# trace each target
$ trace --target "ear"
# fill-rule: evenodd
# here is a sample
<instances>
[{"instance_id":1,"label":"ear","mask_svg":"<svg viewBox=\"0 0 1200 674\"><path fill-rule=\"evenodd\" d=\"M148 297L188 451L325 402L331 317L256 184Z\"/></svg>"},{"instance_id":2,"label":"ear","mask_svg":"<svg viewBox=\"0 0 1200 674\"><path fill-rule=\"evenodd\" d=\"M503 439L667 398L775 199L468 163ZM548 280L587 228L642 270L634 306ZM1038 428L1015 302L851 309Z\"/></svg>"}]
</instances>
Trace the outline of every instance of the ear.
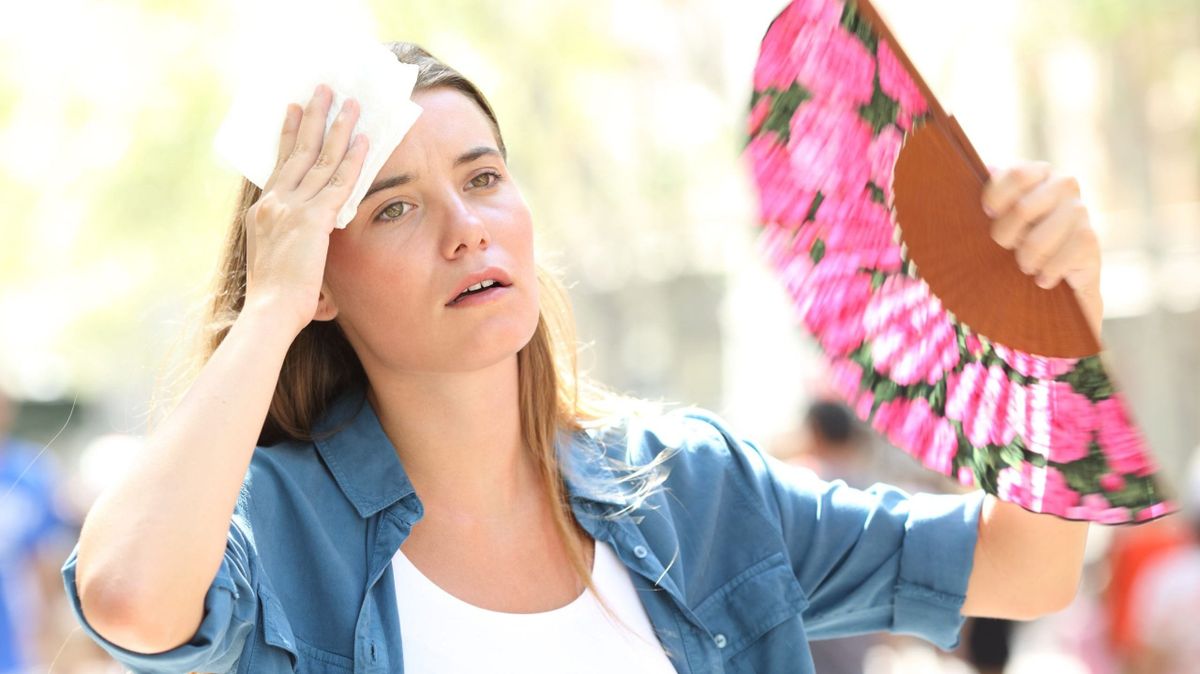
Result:
<instances>
[{"instance_id":1,"label":"ear","mask_svg":"<svg viewBox=\"0 0 1200 674\"><path fill-rule=\"evenodd\" d=\"M328 321L333 319L337 316L338 310L333 298L332 294L327 284L323 283L320 293L317 308L312 320L321 321Z\"/></svg>"}]
</instances>

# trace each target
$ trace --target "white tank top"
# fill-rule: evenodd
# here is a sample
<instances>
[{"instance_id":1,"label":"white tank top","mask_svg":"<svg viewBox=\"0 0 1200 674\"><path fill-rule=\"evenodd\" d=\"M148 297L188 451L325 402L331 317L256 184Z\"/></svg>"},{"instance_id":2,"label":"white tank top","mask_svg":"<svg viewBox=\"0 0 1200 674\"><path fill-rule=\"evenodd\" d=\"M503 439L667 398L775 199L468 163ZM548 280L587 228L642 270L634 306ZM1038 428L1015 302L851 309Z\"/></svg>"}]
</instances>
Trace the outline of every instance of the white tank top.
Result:
<instances>
[{"instance_id":1,"label":"white tank top","mask_svg":"<svg viewBox=\"0 0 1200 674\"><path fill-rule=\"evenodd\" d=\"M614 623L589 589L564 607L540 613L505 613L480 608L448 594L424 575L398 550L393 561L405 674L510 673L635 674L666 674L675 672L658 641L627 570L609 545L596 541L592 582L624 625Z\"/></svg>"}]
</instances>

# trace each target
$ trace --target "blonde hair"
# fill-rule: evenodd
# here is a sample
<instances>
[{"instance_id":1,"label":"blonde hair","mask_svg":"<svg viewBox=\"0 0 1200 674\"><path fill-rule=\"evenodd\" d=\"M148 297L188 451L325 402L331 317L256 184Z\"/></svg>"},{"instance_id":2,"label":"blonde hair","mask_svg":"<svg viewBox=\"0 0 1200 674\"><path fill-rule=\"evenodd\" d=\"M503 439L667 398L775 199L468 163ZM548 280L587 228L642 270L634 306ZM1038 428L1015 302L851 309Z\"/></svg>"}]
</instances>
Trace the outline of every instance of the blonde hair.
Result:
<instances>
[{"instance_id":1,"label":"blonde hair","mask_svg":"<svg viewBox=\"0 0 1200 674\"><path fill-rule=\"evenodd\" d=\"M602 427L623 418L661 414L661 404L618 394L579 374L574 318L566 290L550 271L538 263L539 319L532 339L518 352L520 425L525 446L533 453L573 570L586 587L596 595L606 610L613 615L595 588L565 488L556 451L556 436L561 432L575 433L591 427ZM312 441L312 427L340 392L367 385L365 370L336 321L311 321L289 346L258 442L261 447L287 440ZM219 267L205 303L194 347L179 379L192 380L225 338L244 305L246 284L245 213L261 197L261 189L243 178L232 222L222 248ZM458 90L476 102L491 122L501 154L507 156L494 110L474 84L417 45L395 41L387 45L400 61L419 66L414 92L442 86ZM641 505L666 477L660 467L670 454L664 451L644 466L635 466L606 458L619 471L611 488L627 495L627 506L609 517L619 516ZM631 490L620 490L625 482L633 486Z\"/></svg>"}]
</instances>

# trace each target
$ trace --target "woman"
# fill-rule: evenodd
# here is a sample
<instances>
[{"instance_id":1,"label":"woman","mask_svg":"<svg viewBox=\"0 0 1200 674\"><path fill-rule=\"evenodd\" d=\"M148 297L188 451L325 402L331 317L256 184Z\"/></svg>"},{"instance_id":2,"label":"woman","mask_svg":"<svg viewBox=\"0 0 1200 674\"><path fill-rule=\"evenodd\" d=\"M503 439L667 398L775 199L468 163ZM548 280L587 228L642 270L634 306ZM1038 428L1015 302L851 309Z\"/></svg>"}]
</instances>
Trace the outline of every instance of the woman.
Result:
<instances>
[{"instance_id":1,"label":"woman","mask_svg":"<svg viewBox=\"0 0 1200 674\"><path fill-rule=\"evenodd\" d=\"M334 230L334 217L358 176L366 144L350 137L357 113L351 100L323 138L331 92L320 86L304 111L289 105L275 171L261 193L247 182L230 235L212 316L215 332L205 365L177 409L149 436L145 458L97 501L62 572L78 618L91 637L134 671L345 672L512 671L811 672L806 639L882 629L918 634L949 649L966 614L1027 619L1067 605L1077 582L1087 525L1041 517L985 496L911 496L885 486L864 493L787 468L732 435L717 417L695 409L659 415L576 380L570 319L560 288L534 264L531 217L505 164L506 152L494 113L475 86L413 44L392 44L397 59L421 67L413 98L425 111L390 157L348 228ZM1002 173L990 184L984 201L997 215L995 235L1050 286L1066 275L1099 326L1097 249L1074 183L1035 163Z\"/></svg>"}]
</instances>

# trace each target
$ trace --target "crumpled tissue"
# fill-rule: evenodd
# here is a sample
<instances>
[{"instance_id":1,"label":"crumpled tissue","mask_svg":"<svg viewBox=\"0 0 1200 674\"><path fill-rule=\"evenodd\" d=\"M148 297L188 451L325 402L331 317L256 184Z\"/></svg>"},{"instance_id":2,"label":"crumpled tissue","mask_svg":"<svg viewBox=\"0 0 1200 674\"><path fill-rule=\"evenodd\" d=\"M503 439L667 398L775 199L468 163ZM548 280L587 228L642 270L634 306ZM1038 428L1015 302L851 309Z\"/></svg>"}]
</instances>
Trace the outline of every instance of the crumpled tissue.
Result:
<instances>
[{"instance_id":1,"label":"crumpled tissue","mask_svg":"<svg viewBox=\"0 0 1200 674\"><path fill-rule=\"evenodd\" d=\"M255 71L269 74L247 79L240 84L231 106L214 139L214 150L224 162L261 188L273 173L279 152L280 135L288 102L306 107L317 85L324 82L333 92L333 100L325 122L326 135L346 98L354 98L360 105L360 114L350 138L359 133L367 135L369 145L362 169L349 197L336 216L336 227L343 228L355 217L359 205L382 167L421 113L421 108L410 100L418 70L417 66L400 62L384 44L368 40L340 41L272 54L269 62L259 61Z\"/></svg>"}]
</instances>

